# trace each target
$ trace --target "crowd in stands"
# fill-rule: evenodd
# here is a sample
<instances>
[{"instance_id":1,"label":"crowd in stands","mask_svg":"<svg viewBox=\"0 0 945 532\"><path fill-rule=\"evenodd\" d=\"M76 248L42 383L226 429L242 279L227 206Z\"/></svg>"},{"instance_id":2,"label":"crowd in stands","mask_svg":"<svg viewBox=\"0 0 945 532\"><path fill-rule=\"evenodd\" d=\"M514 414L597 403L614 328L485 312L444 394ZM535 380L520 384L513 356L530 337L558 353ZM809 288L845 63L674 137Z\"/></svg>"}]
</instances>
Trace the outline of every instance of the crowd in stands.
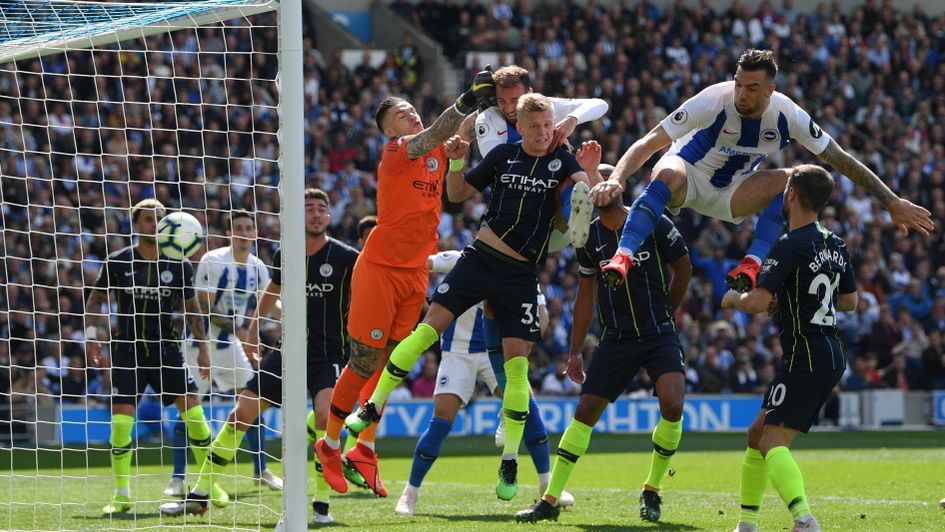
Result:
<instances>
[{"instance_id":1,"label":"crowd in stands","mask_svg":"<svg viewBox=\"0 0 945 532\"><path fill-rule=\"evenodd\" d=\"M938 227L931 237L899 233L878 201L843 177L822 217L824 225L846 239L860 286L858 310L838 316L850 364L841 386L848 390L888 387L907 390L945 388L945 37L945 16L927 16L921 3L905 12L873 0L849 12L822 3L814 12L798 12L789 0L752 9L736 1L723 11L680 1L664 9L644 0L611 2L422 0L417 4L395 0L390 7L437 40L470 78L481 67L474 52L501 51L505 59L530 69L534 90L555 96L604 98L611 107L604 119L578 127L575 140L594 138L604 146L604 161L612 163L636 140L700 88L732 77L736 57L749 46L774 49L781 67L776 86L809 112L832 137L881 176L898 195L929 208ZM149 38L148 44L108 53L77 52L18 62L18 74L0 66L0 165L2 169L4 290L0 293L0 391L21 402L37 391L75 401L107 393L107 373L84 369L84 300L105 256L130 242L129 204L150 196L194 214L210 229L210 247L223 246L227 210L242 207L258 213L259 255L269 264L278 239L275 31L271 14L253 18L264 27L190 30ZM357 245L359 219L376 211L376 165L386 140L371 118L377 103L388 94L407 94L428 126L456 95L435 95L423 66L428 63L408 40L377 69L367 62L349 70L337 54L319 54L312 26L305 33L305 184L325 189L331 198L332 236ZM781 354L775 319L720 310L724 275L743 255L752 237L753 219L735 227L686 210L674 220L689 245L695 268L691 289L676 316L686 355L688 389L692 392L759 393L773 376ZM573 249L550 255L538 276L548 300L549 325L531 357L530 381L539 393L573 395L580 389L555 374L567 355L577 277ZM485 205L481 196L445 210L440 228L440 249L460 249L472 240ZM430 396L437 354L422 358L402 396ZM791 146L764 164L778 167L817 160L801 147ZM643 372L629 391L646 395L653 386ZM591 338L582 350L589 359L595 342ZM645 182L648 165L631 181Z\"/></svg>"}]
</instances>

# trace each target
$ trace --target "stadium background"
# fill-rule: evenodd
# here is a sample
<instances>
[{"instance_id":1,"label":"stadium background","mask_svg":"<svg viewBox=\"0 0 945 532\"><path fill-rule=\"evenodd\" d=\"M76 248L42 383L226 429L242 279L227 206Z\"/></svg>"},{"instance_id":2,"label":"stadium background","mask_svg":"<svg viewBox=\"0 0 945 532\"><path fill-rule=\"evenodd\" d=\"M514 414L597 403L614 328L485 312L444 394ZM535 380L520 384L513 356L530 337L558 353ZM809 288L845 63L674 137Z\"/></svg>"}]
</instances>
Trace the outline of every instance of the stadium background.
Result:
<instances>
[{"instance_id":1,"label":"stadium background","mask_svg":"<svg viewBox=\"0 0 945 532\"><path fill-rule=\"evenodd\" d=\"M407 94L429 125L482 65L516 63L532 71L534 90L555 96L604 98L611 110L602 120L579 126L574 139L598 139L610 163L677 105L706 85L731 78L737 55L749 45L775 49L781 67L777 87L810 112L842 146L874 169L898 194L931 210L939 230L929 238L898 235L879 204L844 178L822 216L826 225L846 238L857 271L861 300L858 311L839 315L851 368L841 384L845 392L883 388L906 391L945 389L945 69L945 15L901 2L832 5L706 2L471 2L426 0L422 2L307 2L305 8L305 183L328 191L332 201L332 236L356 245L358 219L375 211L375 170L384 139L371 119L376 104L387 94ZM25 405L108 403L108 373L85 368L83 352L83 287L91 285L106 254L129 243L128 203L150 196L197 215L215 235L223 234L226 210L239 207L277 213L278 168L271 163L238 164L231 157L276 158L275 118L270 110L242 103L216 116L199 116L200 89L184 77L200 77L196 62L167 60L165 54L128 54L119 63L68 64L59 56L20 63L21 76L0 76L0 164L2 168L4 289L0 294L0 385L6 416L33 411ZM766 317L719 310L724 274L742 257L752 235L753 219L733 227L686 210L675 220L692 250L696 273L677 320L686 352L688 392L715 394L759 393L773 374L780 352L775 325ZM542 395L578 393L553 375L556 364L566 354L577 276L571 249L549 257L539 276L549 302L550 325L531 357L530 381ZM440 228L440 249L458 249L471 242L484 204L479 196L461 207L447 205ZM150 108L124 100L136 88L120 75L144 67L168 78ZM276 66L260 53L228 65L235 77L274 78ZM438 356L432 353L408 379L418 398L429 394ZM259 255L269 264L279 235L277 218L261 215ZM53 105L42 113L43 98L59 89L100 104ZM933 402L904 400L906 419L930 421ZM813 159L793 145L764 164L783 166ZM193 41L153 36L155 50L192 50ZM225 137L201 129L199 123L226 122L236 131ZM251 88L256 98L275 102L274 85L262 82ZM0 439L27 436L21 423L0 429ZM67 87L59 76L42 83L40 72L66 72L77 74ZM651 383L640 377L627 392L646 397ZM841 406L835 403L827 412L827 423L839 422ZM253 39L269 47L274 52L274 34ZM176 131L142 134L158 123ZM248 51L248 42L234 41L227 48ZM210 248L224 244L215 236Z\"/></svg>"}]
</instances>

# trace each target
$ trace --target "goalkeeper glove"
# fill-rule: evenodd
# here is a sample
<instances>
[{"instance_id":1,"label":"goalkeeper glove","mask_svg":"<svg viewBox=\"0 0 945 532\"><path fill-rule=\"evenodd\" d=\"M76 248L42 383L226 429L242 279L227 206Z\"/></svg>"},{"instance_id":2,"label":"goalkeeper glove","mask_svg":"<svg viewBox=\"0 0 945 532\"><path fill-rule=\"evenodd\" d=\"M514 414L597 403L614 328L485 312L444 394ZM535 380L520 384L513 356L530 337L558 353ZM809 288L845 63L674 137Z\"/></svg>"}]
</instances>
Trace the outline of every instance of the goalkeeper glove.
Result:
<instances>
[{"instance_id":1,"label":"goalkeeper glove","mask_svg":"<svg viewBox=\"0 0 945 532\"><path fill-rule=\"evenodd\" d=\"M469 114L495 97L495 85L492 75L491 65L487 65L484 69L477 74L474 79L470 88L457 98L455 105L457 111L464 115Z\"/></svg>"}]
</instances>

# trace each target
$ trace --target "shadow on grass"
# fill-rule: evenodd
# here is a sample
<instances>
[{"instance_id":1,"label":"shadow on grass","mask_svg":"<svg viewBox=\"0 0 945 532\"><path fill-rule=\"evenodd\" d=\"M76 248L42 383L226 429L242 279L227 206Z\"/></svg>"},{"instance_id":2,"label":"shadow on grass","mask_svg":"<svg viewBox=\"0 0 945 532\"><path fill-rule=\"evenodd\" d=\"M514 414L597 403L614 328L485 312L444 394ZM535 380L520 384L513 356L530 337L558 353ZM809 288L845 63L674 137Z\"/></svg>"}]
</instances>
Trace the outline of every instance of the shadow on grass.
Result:
<instances>
[{"instance_id":1,"label":"shadow on grass","mask_svg":"<svg viewBox=\"0 0 945 532\"><path fill-rule=\"evenodd\" d=\"M502 514L473 514L469 515L457 514L423 514L423 517L427 517L451 521L487 522L492 523L505 522L514 523L515 521L514 515L510 514L506 515Z\"/></svg>"},{"instance_id":2,"label":"shadow on grass","mask_svg":"<svg viewBox=\"0 0 945 532\"><path fill-rule=\"evenodd\" d=\"M704 530L704 529L691 525L668 522L661 521L661 522L648 525L595 525L591 524L583 525L582 524L572 525L569 523L561 523L574 526L578 529L599 532L624 531L652 531L657 530L661 532L666 531L677 531Z\"/></svg>"}]
</instances>

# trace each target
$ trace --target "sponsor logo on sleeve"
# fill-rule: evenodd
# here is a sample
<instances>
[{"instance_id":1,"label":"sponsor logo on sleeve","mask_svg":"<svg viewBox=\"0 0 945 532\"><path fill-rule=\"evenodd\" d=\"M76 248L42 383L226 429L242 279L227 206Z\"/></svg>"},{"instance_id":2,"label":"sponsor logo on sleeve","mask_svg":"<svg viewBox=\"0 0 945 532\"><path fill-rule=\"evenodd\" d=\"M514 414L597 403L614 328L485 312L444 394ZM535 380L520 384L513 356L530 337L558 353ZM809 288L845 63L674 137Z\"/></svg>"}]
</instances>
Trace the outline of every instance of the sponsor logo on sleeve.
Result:
<instances>
[{"instance_id":1,"label":"sponsor logo on sleeve","mask_svg":"<svg viewBox=\"0 0 945 532\"><path fill-rule=\"evenodd\" d=\"M819 139L823 135L823 131L821 129L813 120L811 117L809 124L809 131L811 135L814 139Z\"/></svg>"},{"instance_id":2,"label":"sponsor logo on sleeve","mask_svg":"<svg viewBox=\"0 0 945 532\"><path fill-rule=\"evenodd\" d=\"M673 124L680 125L684 123L688 120L688 112L684 109L680 108L671 115L671 121Z\"/></svg>"}]
</instances>

